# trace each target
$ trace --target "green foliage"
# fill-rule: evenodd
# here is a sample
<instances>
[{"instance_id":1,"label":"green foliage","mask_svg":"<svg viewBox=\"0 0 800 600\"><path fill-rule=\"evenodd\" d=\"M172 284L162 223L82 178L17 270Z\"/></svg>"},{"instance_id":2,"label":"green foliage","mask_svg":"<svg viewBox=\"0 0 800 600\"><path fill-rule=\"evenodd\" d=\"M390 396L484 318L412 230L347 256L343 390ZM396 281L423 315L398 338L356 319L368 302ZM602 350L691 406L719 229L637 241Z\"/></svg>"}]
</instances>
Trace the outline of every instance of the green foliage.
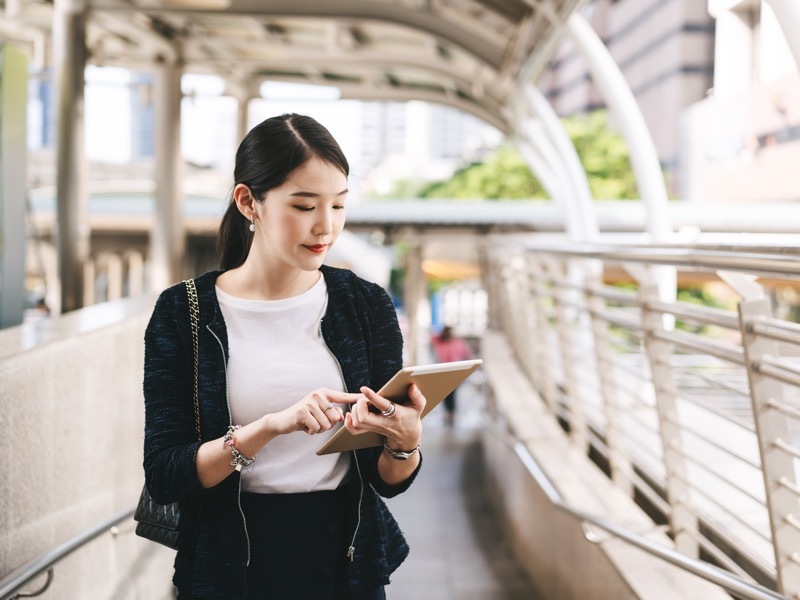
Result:
<instances>
[{"instance_id":1,"label":"green foliage","mask_svg":"<svg viewBox=\"0 0 800 600\"><path fill-rule=\"evenodd\" d=\"M735 305L718 297L709 286L702 285L694 287L677 288L677 299L678 301L696 304L708 307L731 310L735 308ZM696 323L680 319L676 319L675 325L677 329L684 330L695 333L715 337L721 334L720 328L716 326Z\"/></svg>"},{"instance_id":2,"label":"green foliage","mask_svg":"<svg viewBox=\"0 0 800 600\"><path fill-rule=\"evenodd\" d=\"M678 288L677 293L677 300L679 301L701 305L709 307L731 310L736 307L731 302L723 300L713 293L713 291L707 286L700 285L691 287Z\"/></svg>"},{"instance_id":3,"label":"green foliage","mask_svg":"<svg viewBox=\"0 0 800 600\"><path fill-rule=\"evenodd\" d=\"M598 110L588 114L576 115L561 120L575 147L588 178L592 196L597 199L630 199L638 197L633 173L630 166L627 145L620 135L609 126L607 110Z\"/></svg>"},{"instance_id":4,"label":"green foliage","mask_svg":"<svg viewBox=\"0 0 800 600\"><path fill-rule=\"evenodd\" d=\"M391 197L449 198L460 199L519 199L546 198L548 195L518 152L509 146L501 146L481 162L468 165L457 171L450 179L421 185L417 182L398 181L392 191ZM621 136L609 126L607 111L599 110L589 114L577 115L561 119L564 127L574 144L587 175L593 197L600 199L628 199L638 197L625 143Z\"/></svg>"},{"instance_id":5,"label":"green foliage","mask_svg":"<svg viewBox=\"0 0 800 600\"><path fill-rule=\"evenodd\" d=\"M503 146L490 155L484 162L471 164L457 171L449 180L433 183L422 189L419 195L423 198L504 199L518 199L543 198L547 196L538 180L533 176L521 156L511 148Z\"/></svg>"}]
</instances>

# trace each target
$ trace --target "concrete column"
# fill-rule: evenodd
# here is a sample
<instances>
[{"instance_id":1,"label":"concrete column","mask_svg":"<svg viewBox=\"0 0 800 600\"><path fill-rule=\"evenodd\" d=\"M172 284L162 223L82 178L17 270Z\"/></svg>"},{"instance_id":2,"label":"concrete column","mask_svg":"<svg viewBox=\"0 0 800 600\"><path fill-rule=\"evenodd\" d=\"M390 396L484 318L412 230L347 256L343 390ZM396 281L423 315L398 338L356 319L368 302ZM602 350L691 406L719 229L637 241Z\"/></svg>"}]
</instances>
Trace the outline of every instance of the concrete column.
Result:
<instances>
[{"instance_id":1,"label":"concrete column","mask_svg":"<svg viewBox=\"0 0 800 600\"><path fill-rule=\"evenodd\" d=\"M237 79L235 80L228 80L226 84L226 94L236 99L238 105L237 116L237 144L241 142L250 129L249 123L250 109L249 103L253 100L261 97L260 90L260 83L252 80L245 80Z\"/></svg>"},{"instance_id":2,"label":"concrete column","mask_svg":"<svg viewBox=\"0 0 800 600\"><path fill-rule=\"evenodd\" d=\"M84 263L88 260L90 245L90 232L87 214L87 173L84 143L84 71L86 62L85 27L86 16L85 3L80 0L55 0L53 18L54 41L53 48L56 85L57 138L56 151L57 187L57 224L56 245L59 264L60 306L51 308L56 312L67 312L83 307L84 275Z\"/></svg>"},{"instance_id":3,"label":"concrete column","mask_svg":"<svg viewBox=\"0 0 800 600\"><path fill-rule=\"evenodd\" d=\"M424 275L422 268L423 251L421 243L413 240L409 245L409 249L406 258L406 270L404 286L404 301L407 317L407 336L405 341L406 357L409 364L418 364L418 348L420 340L420 326L419 313L423 297Z\"/></svg>"},{"instance_id":4,"label":"concrete column","mask_svg":"<svg viewBox=\"0 0 800 600\"><path fill-rule=\"evenodd\" d=\"M23 318L26 242L25 238L26 164L27 149L26 143L27 61L23 53L7 45L0 45L0 234L2 241L0 245L0 329L20 324Z\"/></svg>"},{"instance_id":5,"label":"concrete column","mask_svg":"<svg viewBox=\"0 0 800 600\"><path fill-rule=\"evenodd\" d=\"M127 264L127 295L133 297L140 295L144 292L144 260L142 254L136 251L129 251L123 256Z\"/></svg>"},{"instance_id":6,"label":"concrete column","mask_svg":"<svg viewBox=\"0 0 800 600\"><path fill-rule=\"evenodd\" d=\"M249 103L252 97L248 95L238 95L236 98L238 103L237 116L237 145L241 142L249 130Z\"/></svg>"},{"instance_id":7,"label":"concrete column","mask_svg":"<svg viewBox=\"0 0 800 600\"><path fill-rule=\"evenodd\" d=\"M174 58L163 58L157 67L154 90L155 106L155 174L156 186L154 220L151 236L150 255L150 286L153 291L159 291L182 279L185 250L185 231L183 219L182 162L180 155L181 80L182 70L181 61Z\"/></svg>"},{"instance_id":8,"label":"concrete column","mask_svg":"<svg viewBox=\"0 0 800 600\"><path fill-rule=\"evenodd\" d=\"M796 0L767 0L775 14L780 25L784 32L786 40L791 50L798 68L800 70L800 6Z\"/></svg>"},{"instance_id":9,"label":"concrete column","mask_svg":"<svg viewBox=\"0 0 800 600\"><path fill-rule=\"evenodd\" d=\"M111 251L105 257L105 269L107 277L107 284L106 301L119 300L123 295L123 264L121 256Z\"/></svg>"}]
</instances>

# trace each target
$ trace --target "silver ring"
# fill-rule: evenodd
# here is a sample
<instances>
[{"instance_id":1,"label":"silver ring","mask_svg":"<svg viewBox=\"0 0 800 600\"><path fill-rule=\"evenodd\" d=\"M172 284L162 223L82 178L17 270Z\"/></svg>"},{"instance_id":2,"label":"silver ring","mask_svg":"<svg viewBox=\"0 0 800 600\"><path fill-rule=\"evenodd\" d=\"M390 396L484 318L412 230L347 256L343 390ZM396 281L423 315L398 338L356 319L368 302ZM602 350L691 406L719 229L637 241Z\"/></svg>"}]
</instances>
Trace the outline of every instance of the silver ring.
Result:
<instances>
[{"instance_id":1,"label":"silver ring","mask_svg":"<svg viewBox=\"0 0 800 600\"><path fill-rule=\"evenodd\" d=\"M335 404L331 402L329 402L327 406L323 410L323 412L325 412L330 409L335 408Z\"/></svg>"},{"instance_id":2,"label":"silver ring","mask_svg":"<svg viewBox=\"0 0 800 600\"><path fill-rule=\"evenodd\" d=\"M396 407L395 403L391 403L389 408L380 412L385 417L391 417L394 415L396 411Z\"/></svg>"}]
</instances>

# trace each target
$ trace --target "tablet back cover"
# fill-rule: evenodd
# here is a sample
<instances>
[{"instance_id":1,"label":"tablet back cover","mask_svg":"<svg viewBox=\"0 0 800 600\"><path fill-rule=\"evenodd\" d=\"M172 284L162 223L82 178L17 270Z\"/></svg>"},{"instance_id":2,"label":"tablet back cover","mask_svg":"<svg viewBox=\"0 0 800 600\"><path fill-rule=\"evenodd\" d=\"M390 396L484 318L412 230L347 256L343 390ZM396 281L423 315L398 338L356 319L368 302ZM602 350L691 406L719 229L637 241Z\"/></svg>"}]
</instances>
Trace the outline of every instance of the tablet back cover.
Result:
<instances>
[{"instance_id":1,"label":"tablet back cover","mask_svg":"<svg viewBox=\"0 0 800 600\"><path fill-rule=\"evenodd\" d=\"M450 392L454 390L473 372L483 363L480 359L448 363L442 363L431 365L419 365L402 369L377 393L399 404L408 403L407 388L412 383L416 383L428 402L422 412L423 418L433 410ZM343 428L338 431L316 452L319 455L378 446L383 445L383 436L372 432L356 435Z\"/></svg>"}]
</instances>

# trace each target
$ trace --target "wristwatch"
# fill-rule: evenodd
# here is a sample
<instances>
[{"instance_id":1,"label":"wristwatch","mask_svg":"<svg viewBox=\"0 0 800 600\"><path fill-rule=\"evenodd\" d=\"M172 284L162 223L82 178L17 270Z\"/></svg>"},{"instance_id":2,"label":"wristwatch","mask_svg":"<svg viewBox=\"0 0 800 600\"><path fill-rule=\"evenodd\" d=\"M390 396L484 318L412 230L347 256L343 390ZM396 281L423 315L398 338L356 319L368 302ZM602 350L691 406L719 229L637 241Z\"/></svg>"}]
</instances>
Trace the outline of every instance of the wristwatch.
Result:
<instances>
[{"instance_id":1,"label":"wristwatch","mask_svg":"<svg viewBox=\"0 0 800 600\"><path fill-rule=\"evenodd\" d=\"M408 451L402 450L397 450L390 448L386 439L384 439L384 447L389 454L393 459L400 460L406 460L418 452L421 444L421 440L418 444L414 449Z\"/></svg>"}]
</instances>

